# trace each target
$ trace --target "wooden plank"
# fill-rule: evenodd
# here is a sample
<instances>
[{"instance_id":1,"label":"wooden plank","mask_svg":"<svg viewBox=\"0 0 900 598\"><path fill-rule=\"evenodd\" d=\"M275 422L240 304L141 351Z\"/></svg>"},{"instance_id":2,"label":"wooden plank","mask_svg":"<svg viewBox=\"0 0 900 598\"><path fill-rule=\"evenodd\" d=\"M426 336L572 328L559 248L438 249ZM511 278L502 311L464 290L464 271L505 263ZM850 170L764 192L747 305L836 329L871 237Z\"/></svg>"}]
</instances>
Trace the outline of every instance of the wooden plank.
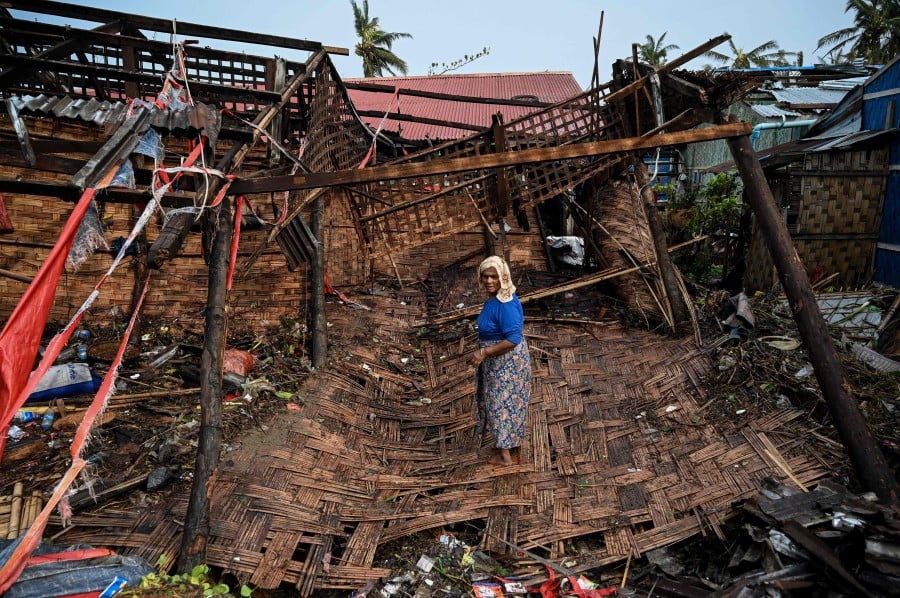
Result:
<instances>
[{"instance_id":1,"label":"wooden plank","mask_svg":"<svg viewBox=\"0 0 900 598\"><path fill-rule=\"evenodd\" d=\"M439 174L515 166L523 164L588 157L644 149L749 135L752 130L751 123L734 123L693 130L667 133L647 138L630 138L606 141L600 141L488 154L463 158L438 159L422 163L391 164L366 168L281 176L258 179L242 179L234 182L229 189L229 194L267 193L271 192L372 182L394 179L414 178Z\"/></svg>"},{"instance_id":2,"label":"wooden plank","mask_svg":"<svg viewBox=\"0 0 900 598\"><path fill-rule=\"evenodd\" d=\"M551 106L551 103L527 100L519 100L508 98L494 98L470 96L426 91L406 88L399 88L399 95L446 100L461 103L473 103L529 107L537 109ZM396 87L389 85L343 81L347 89L373 92L390 93L397 91Z\"/></svg>"},{"instance_id":3,"label":"wooden plank","mask_svg":"<svg viewBox=\"0 0 900 598\"><path fill-rule=\"evenodd\" d=\"M46 0L2 0L0 7L33 13L39 13L90 21L107 23L119 20L130 23L140 29L170 34L173 26L171 20L143 16L132 13L126 13ZM324 50L331 54L349 55L349 50L345 48L325 46L318 42L276 35L254 33L241 30L177 21L177 32L179 36L195 36L205 38L217 39L310 51Z\"/></svg>"}]
</instances>

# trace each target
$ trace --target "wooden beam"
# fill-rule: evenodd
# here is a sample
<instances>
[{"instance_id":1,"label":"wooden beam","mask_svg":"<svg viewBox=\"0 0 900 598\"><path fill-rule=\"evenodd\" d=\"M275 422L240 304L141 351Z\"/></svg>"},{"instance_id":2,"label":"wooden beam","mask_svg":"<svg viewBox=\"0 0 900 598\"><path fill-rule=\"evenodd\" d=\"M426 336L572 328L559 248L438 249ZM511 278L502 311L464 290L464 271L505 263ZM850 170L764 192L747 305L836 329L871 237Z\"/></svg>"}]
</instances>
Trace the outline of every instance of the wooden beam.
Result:
<instances>
[{"instance_id":1,"label":"wooden beam","mask_svg":"<svg viewBox=\"0 0 900 598\"><path fill-rule=\"evenodd\" d=\"M386 113L372 110L357 110L357 114L361 116L377 118L386 118L389 120L413 122L438 126L451 127L464 130L473 131L484 131L488 126L479 126L471 124L430 118L406 114L395 113L391 112Z\"/></svg>"},{"instance_id":2,"label":"wooden beam","mask_svg":"<svg viewBox=\"0 0 900 598\"><path fill-rule=\"evenodd\" d=\"M655 261L644 261L636 266L622 269L611 268L556 285L521 295L520 302L524 304L533 301L577 289L582 288L634 272L653 265ZM483 307L478 305L446 315L434 318L428 321L429 326L441 326L460 319L477 316ZM692 244L702 241L708 237L704 236L667 248L670 253Z\"/></svg>"},{"instance_id":3,"label":"wooden beam","mask_svg":"<svg viewBox=\"0 0 900 598\"><path fill-rule=\"evenodd\" d=\"M34 58L51 59L70 55L74 52L80 50L83 44L84 40L80 39L65 39L65 40L48 49L37 54ZM123 23L119 20L96 27L92 33L114 33L120 31L123 27ZM7 87L12 76L16 75L17 67L13 66L0 72L0 88Z\"/></svg>"},{"instance_id":4,"label":"wooden beam","mask_svg":"<svg viewBox=\"0 0 900 598\"><path fill-rule=\"evenodd\" d=\"M78 74L90 77L99 77L118 80L125 82L136 82L159 87L161 77L157 74L131 72L121 69L74 62L40 59L17 55L0 54L0 64L24 67L39 71L50 71L56 73ZM200 90L224 98L232 98L236 100L259 100L271 103L279 99L278 94L264 90L221 85L195 81L190 83L193 90Z\"/></svg>"},{"instance_id":5,"label":"wooden beam","mask_svg":"<svg viewBox=\"0 0 900 598\"><path fill-rule=\"evenodd\" d=\"M128 49L145 51L151 54L156 54L160 64L169 67L172 59L172 46L169 42L150 40L129 26L117 34L104 32L99 29L85 29L62 25L57 25L4 17L0 17L0 26L5 37L25 36L64 39L71 38L95 44L102 44L123 48L123 52ZM246 53L195 46L190 46L189 55L186 59L186 65L190 68L194 66L197 59L217 60L241 62L263 63L270 58ZM296 61L285 61L289 69L301 69L304 63ZM129 66L125 63L124 68L129 71Z\"/></svg>"},{"instance_id":6,"label":"wooden beam","mask_svg":"<svg viewBox=\"0 0 900 598\"><path fill-rule=\"evenodd\" d=\"M172 32L173 23L172 19L155 18L96 8L46 0L1 0L0 7L27 12L45 14L90 21L107 23L118 20L126 21L141 29L168 34ZM349 55L349 50L345 48L325 46L318 42L276 35L254 33L246 31L178 21L177 32L179 36L201 37L316 52L324 49L328 54Z\"/></svg>"},{"instance_id":7,"label":"wooden beam","mask_svg":"<svg viewBox=\"0 0 900 598\"><path fill-rule=\"evenodd\" d=\"M76 201L82 192L80 188L74 185L48 181L24 180L0 178L0 193L32 195L57 198L70 201ZM152 197L148 190L137 190L122 188L107 188L99 191L99 196L105 201L124 204L145 203ZM195 193L168 192L162 196L161 203L167 207L186 207L194 205ZM4 200L15 202L15 198L8 197Z\"/></svg>"},{"instance_id":8,"label":"wooden beam","mask_svg":"<svg viewBox=\"0 0 900 598\"><path fill-rule=\"evenodd\" d=\"M265 179L243 179L235 181L229 189L230 194L261 193L372 182L391 179L413 178L448 173L516 166L522 164L587 157L740 136L752 133L752 125L748 123L734 123L693 130L668 133L646 138L630 138L615 140L590 142L542 148L536 148L468 157L443 159L415 163L391 164L360 169L270 177Z\"/></svg>"},{"instance_id":9,"label":"wooden beam","mask_svg":"<svg viewBox=\"0 0 900 598\"><path fill-rule=\"evenodd\" d=\"M552 106L553 103L537 101L521 100L498 98L490 98L433 92L404 88L400 88L399 95L445 100L456 102L528 107L537 109ZM381 84L349 82L344 81L346 89L373 92L394 94L397 90L394 86Z\"/></svg>"},{"instance_id":10,"label":"wooden beam","mask_svg":"<svg viewBox=\"0 0 900 598\"><path fill-rule=\"evenodd\" d=\"M660 75L667 73L698 57L731 38L730 34L725 34L711 39L701 45L656 69L656 73ZM649 78L645 76L602 98L608 104L619 101L638 90L644 87L648 84Z\"/></svg>"}]
</instances>

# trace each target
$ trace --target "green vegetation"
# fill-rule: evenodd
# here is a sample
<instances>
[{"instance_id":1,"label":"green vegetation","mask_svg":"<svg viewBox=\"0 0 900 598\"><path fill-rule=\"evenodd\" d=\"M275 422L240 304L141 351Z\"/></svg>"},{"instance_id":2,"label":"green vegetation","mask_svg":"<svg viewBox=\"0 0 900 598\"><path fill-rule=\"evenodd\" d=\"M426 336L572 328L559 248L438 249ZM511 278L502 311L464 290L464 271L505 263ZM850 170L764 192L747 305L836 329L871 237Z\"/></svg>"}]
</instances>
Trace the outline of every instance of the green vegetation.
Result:
<instances>
[{"instance_id":1,"label":"green vegetation","mask_svg":"<svg viewBox=\"0 0 900 598\"><path fill-rule=\"evenodd\" d=\"M854 25L831 33L820 38L816 50L828 49L824 59L835 64L840 61L847 62L860 58L871 64L885 64L900 53L900 0L847 0L845 12L854 12Z\"/></svg>"},{"instance_id":2,"label":"green vegetation","mask_svg":"<svg viewBox=\"0 0 900 598\"><path fill-rule=\"evenodd\" d=\"M667 61L667 55L669 51L678 50L679 46L672 44L665 45L664 41L667 34L665 31L657 40L651 35L647 35L645 43L638 45L638 54L641 61L654 67L658 67L664 65Z\"/></svg>"},{"instance_id":3,"label":"green vegetation","mask_svg":"<svg viewBox=\"0 0 900 598\"><path fill-rule=\"evenodd\" d=\"M361 9L354 0L351 0L354 16L354 25L357 36L360 40L355 47L355 54L361 57L363 61L363 73L365 77L384 77L384 70L393 75L407 73L407 63L392 52L392 45L396 40L404 38L412 38L411 33L387 32L382 29L378 17L370 17L368 0L363 0Z\"/></svg>"},{"instance_id":4,"label":"green vegetation","mask_svg":"<svg viewBox=\"0 0 900 598\"><path fill-rule=\"evenodd\" d=\"M188 573L172 575L161 573L152 573L142 578L139 588L130 588L123 591L120 596L140 596L150 593L154 596L192 596L232 598L250 598L253 591L248 585L242 585L238 593L234 593L226 583L216 583L210 577L210 569L208 565L202 564L196 566ZM163 568L169 558L163 553L157 562L157 569Z\"/></svg>"},{"instance_id":5,"label":"green vegetation","mask_svg":"<svg viewBox=\"0 0 900 598\"><path fill-rule=\"evenodd\" d=\"M724 271L729 265L733 242L739 239L741 219L745 206L741 200L738 180L735 174L721 173L711 178L701 187L680 193L675 192L674 186L669 186L664 190L670 198L667 206L668 238L671 245L704 235L710 235L710 239L675 254L674 262L689 279L704 284L721 277Z\"/></svg>"}]
</instances>

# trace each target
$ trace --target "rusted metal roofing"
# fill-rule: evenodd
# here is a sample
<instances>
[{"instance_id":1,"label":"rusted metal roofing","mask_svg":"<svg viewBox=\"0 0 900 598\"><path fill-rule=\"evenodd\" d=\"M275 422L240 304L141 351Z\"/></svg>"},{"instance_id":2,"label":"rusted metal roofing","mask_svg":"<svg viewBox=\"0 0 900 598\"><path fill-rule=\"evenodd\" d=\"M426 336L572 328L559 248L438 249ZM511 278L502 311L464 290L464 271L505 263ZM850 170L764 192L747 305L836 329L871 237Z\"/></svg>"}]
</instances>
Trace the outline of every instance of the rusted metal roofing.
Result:
<instances>
[{"instance_id":1,"label":"rusted metal roofing","mask_svg":"<svg viewBox=\"0 0 900 598\"><path fill-rule=\"evenodd\" d=\"M37 96L12 96L8 101L12 103L20 114L48 116L94 123L101 126L118 125L124 122L128 113L129 104L122 102L101 101L96 98L73 98L69 96L47 96L42 94ZM151 111L150 126L172 132L179 131L203 130L213 143L221 127L221 115L215 107L197 103L193 106Z\"/></svg>"},{"instance_id":2,"label":"rusted metal roofing","mask_svg":"<svg viewBox=\"0 0 900 598\"><path fill-rule=\"evenodd\" d=\"M556 103L578 95L583 91L571 72L542 72L534 73L466 74L431 76L349 79L348 83L376 83L405 89L484 98L507 99L531 99L543 103ZM539 108L474 103L408 96L401 93L396 101L393 94L349 89L349 95L356 109L360 111L391 112L465 124L486 128L490 127L493 114L500 112L506 122L523 116ZM445 140L461 138L472 134L472 130L436 125L386 119L382 127L382 131L393 132L406 140ZM363 116L363 121L374 128L380 124L382 118Z\"/></svg>"}]
</instances>

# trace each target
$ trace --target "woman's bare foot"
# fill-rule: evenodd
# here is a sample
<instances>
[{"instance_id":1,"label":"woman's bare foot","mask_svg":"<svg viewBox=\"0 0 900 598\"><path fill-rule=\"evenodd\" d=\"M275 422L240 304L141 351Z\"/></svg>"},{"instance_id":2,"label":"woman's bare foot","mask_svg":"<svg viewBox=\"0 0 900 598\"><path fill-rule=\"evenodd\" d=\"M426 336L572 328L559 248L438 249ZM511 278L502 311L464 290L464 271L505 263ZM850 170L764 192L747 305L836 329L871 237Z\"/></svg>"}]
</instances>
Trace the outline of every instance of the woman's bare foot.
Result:
<instances>
[{"instance_id":1,"label":"woman's bare foot","mask_svg":"<svg viewBox=\"0 0 900 598\"><path fill-rule=\"evenodd\" d=\"M514 465L515 463L509 449L497 449L495 453L488 458L488 463L495 465Z\"/></svg>"}]
</instances>

